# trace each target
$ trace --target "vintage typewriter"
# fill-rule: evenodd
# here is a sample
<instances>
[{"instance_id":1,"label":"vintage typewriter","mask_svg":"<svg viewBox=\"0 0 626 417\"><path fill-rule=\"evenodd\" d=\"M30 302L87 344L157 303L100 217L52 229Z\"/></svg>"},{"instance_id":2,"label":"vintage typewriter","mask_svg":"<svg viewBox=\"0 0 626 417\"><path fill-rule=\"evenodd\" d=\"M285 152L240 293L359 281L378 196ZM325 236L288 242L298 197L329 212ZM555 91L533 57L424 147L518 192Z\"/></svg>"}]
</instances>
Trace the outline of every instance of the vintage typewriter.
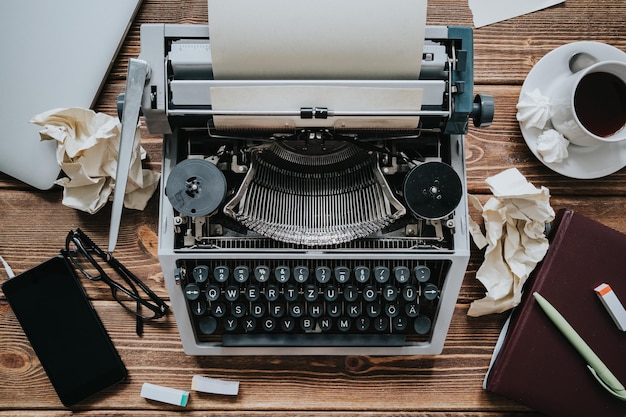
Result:
<instances>
[{"instance_id":1,"label":"vintage typewriter","mask_svg":"<svg viewBox=\"0 0 626 417\"><path fill-rule=\"evenodd\" d=\"M162 183L159 228L159 257L185 352L192 355L293 354L436 354L441 352L470 255L463 138L470 117L476 126L489 125L493 116L493 98L473 95L473 39L470 27L427 27L418 80L214 80L208 25L147 24L141 27L141 57L130 61L123 115L123 125L135 123L139 106L150 133L163 133ZM279 111L260 108L240 110L214 108L211 93L216 86L226 95L242 86L295 86L315 90L339 84L343 89L381 88L410 85L423 91L421 107L405 111L375 110L376 103L368 103L365 111L347 112L318 103Z\"/></svg>"}]
</instances>

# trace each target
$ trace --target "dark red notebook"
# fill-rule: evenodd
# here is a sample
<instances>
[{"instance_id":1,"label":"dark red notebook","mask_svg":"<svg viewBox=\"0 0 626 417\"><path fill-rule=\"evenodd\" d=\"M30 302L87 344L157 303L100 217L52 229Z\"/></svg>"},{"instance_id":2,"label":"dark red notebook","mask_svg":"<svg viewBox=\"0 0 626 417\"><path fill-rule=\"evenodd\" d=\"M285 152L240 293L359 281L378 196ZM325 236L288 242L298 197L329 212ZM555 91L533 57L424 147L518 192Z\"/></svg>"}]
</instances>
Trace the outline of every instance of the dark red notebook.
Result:
<instances>
[{"instance_id":1,"label":"dark red notebook","mask_svg":"<svg viewBox=\"0 0 626 417\"><path fill-rule=\"evenodd\" d=\"M622 384L626 386L626 333L619 330L593 289L604 282L610 285L622 303L626 303L626 235L570 210L560 210L549 235L550 244L547 254L526 283L520 305L512 312L507 331L503 330L490 370L485 379L485 388L553 417L626 417L626 402L615 398L601 386L586 367L586 362L548 318L532 296L533 291L539 292L559 311L608 367Z\"/></svg>"}]
</instances>

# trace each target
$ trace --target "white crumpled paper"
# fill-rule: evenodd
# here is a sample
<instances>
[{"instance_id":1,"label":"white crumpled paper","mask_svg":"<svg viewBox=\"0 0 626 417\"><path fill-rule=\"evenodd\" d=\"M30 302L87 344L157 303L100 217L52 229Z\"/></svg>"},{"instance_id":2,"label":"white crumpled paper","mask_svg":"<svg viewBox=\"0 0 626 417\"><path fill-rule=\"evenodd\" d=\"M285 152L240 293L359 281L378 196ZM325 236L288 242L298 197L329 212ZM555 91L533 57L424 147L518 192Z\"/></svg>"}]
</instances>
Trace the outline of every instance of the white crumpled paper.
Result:
<instances>
[{"instance_id":1,"label":"white crumpled paper","mask_svg":"<svg viewBox=\"0 0 626 417\"><path fill-rule=\"evenodd\" d=\"M64 187L62 204L93 214L101 209L112 195L115 183L121 128L119 119L108 115L81 108L58 108L44 112L33 117L30 122L45 128L40 133L41 140L57 140L57 161L66 176L55 183ZM124 206L128 208L143 210L158 184L160 174L141 167L141 159L145 157L145 152L140 146L140 136L137 130L125 197Z\"/></svg>"},{"instance_id":2,"label":"white crumpled paper","mask_svg":"<svg viewBox=\"0 0 626 417\"><path fill-rule=\"evenodd\" d=\"M524 283L537 264L543 259L548 248L548 241L545 235L545 226L554 219L554 211L549 203L549 191L546 187L537 188L527 181L525 177L515 168L511 168L485 180L494 195L483 207L475 196L470 196L470 200L477 209L481 210L485 228L484 236L477 223L470 218L471 235L479 249L486 248L484 261L475 276L485 287L487 291L485 297L472 303L468 312L468 316L479 316L507 311L519 304Z\"/></svg>"}]
</instances>

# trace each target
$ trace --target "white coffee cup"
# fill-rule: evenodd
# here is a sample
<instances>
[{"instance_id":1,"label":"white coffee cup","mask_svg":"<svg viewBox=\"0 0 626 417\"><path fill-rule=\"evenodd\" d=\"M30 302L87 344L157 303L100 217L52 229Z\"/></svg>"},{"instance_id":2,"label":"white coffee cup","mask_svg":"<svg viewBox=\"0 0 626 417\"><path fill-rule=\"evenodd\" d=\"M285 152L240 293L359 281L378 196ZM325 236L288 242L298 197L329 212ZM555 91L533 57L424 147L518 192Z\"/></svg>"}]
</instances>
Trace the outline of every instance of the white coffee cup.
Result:
<instances>
[{"instance_id":1,"label":"white coffee cup","mask_svg":"<svg viewBox=\"0 0 626 417\"><path fill-rule=\"evenodd\" d=\"M596 63L569 75L556 85L551 96L551 120L553 127L572 143L581 146L595 146L605 143L611 143L626 140L626 62L614 61L605 61Z\"/></svg>"}]
</instances>

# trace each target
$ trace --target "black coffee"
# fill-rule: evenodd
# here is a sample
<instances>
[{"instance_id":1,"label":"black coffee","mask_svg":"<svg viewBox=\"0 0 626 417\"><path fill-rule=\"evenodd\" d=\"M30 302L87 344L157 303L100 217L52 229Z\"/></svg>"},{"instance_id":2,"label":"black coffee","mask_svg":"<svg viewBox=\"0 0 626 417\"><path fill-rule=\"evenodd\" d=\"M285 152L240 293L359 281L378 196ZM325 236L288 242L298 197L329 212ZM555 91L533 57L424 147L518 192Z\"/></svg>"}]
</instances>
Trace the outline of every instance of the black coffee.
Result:
<instances>
[{"instance_id":1,"label":"black coffee","mask_svg":"<svg viewBox=\"0 0 626 417\"><path fill-rule=\"evenodd\" d=\"M620 130L626 123L626 83L615 75L603 72L594 72L586 75L580 80L574 96L574 106L580 122L592 133L601 137L608 137Z\"/></svg>"}]
</instances>

